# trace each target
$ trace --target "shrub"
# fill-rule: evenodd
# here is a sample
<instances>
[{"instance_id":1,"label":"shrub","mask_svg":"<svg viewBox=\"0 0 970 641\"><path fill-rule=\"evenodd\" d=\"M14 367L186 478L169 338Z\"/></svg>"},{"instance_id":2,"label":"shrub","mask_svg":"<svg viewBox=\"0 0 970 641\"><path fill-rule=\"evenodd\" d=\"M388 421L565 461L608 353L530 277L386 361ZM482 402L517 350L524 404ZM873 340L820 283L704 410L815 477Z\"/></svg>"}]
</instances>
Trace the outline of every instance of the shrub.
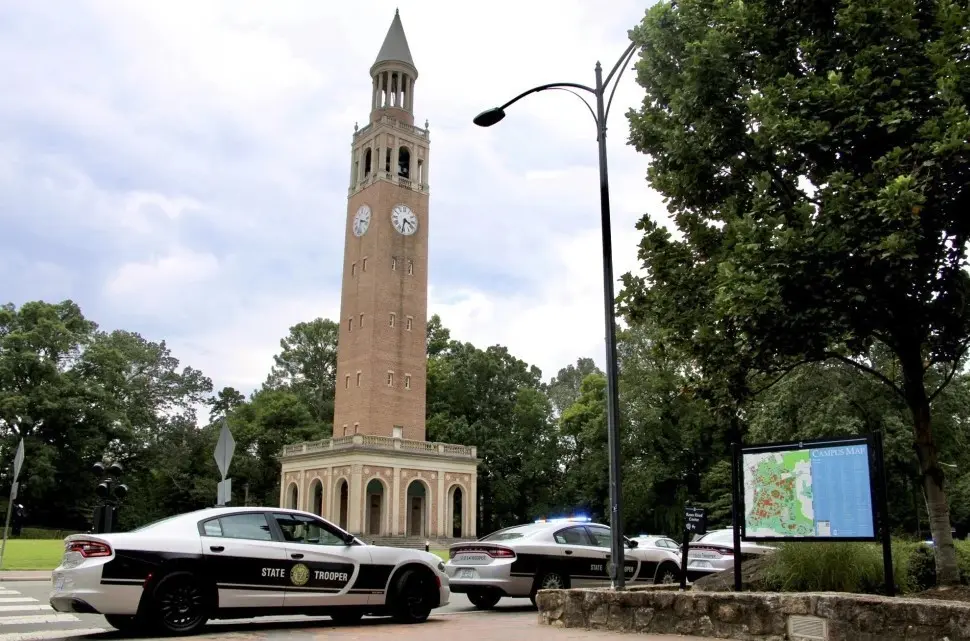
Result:
<instances>
[{"instance_id":1,"label":"shrub","mask_svg":"<svg viewBox=\"0 0 970 641\"><path fill-rule=\"evenodd\" d=\"M772 556L772 562L767 570L766 583L781 591L835 591L861 593L884 593L884 580L882 550L879 545L860 543L820 543L794 542L780 545ZM904 544L893 545L894 577L898 592L913 592L914 586L909 576L911 548Z\"/></svg>"}]
</instances>

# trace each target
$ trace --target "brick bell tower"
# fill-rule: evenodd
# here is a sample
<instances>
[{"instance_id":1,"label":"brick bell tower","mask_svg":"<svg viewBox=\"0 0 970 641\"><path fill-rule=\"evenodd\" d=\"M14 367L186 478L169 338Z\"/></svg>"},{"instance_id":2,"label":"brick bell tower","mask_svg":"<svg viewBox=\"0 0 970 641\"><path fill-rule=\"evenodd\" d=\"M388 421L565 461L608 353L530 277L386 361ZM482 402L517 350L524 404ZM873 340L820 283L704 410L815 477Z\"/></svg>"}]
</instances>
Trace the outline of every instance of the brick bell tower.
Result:
<instances>
[{"instance_id":1,"label":"brick bell tower","mask_svg":"<svg viewBox=\"0 0 970 641\"><path fill-rule=\"evenodd\" d=\"M418 76L400 18L397 11L375 62L371 67L372 95L369 125L355 132L352 143L351 176L346 220L334 424L334 437L355 435L397 436L418 441L425 440L426 366L429 212L428 164L430 143L428 130L414 127L415 84Z\"/></svg>"},{"instance_id":2,"label":"brick bell tower","mask_svg":"<svg viewBox=\"0 0 970 641\"><path fill-rule=\"evenodd\" d=\"M429 201L428 173L430 142L428 128L414 127L415 86L418 73L397 11L371 70L371 99L369 123L353 133L348 200L344 229L344 250L333 433L330 439L286 445L281 454L280 506L313 512L370 541L391 544L412 539L421 545L429 538L443 542L477 537L477 447L426 441L426 338L428 295Z\"/></svg>"}]
</instances>

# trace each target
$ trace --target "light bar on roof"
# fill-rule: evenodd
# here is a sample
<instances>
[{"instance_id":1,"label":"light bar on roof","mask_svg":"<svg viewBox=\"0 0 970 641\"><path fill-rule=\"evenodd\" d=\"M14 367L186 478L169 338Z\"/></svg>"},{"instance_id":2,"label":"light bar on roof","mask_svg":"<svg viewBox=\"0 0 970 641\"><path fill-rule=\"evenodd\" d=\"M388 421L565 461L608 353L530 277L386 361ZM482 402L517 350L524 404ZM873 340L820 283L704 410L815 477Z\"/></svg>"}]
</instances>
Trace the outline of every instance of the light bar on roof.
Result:
<instances>
[{"instance_id":1,"label":"light bar on roof","mask_svg":"<svg viewBox=\"0 0 970 641\"><path fill-rule=\"evenodd\" d=\"M548 519L536 519L534 523L554 523L577 522L591 522L592 520L590 517L577 515L572 517L560 517Z\"/></svg>"}]
</instances>

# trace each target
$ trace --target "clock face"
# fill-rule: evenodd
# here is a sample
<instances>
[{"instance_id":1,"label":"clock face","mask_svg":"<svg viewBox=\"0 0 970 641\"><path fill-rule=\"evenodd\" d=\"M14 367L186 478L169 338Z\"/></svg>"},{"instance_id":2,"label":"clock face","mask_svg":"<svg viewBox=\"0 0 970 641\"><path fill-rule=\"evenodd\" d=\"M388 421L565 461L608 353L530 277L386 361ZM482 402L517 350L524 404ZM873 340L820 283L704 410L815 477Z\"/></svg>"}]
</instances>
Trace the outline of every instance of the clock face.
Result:
<instances>
[{"instance_id":1,"label":"clock face","mask_svg":"<svg viewBox=\"0 0 970 641\"><path fill-rule=\"evenodd\" d=\"M417 230L418 222L416 214L406 205L400 204L392 208L391 217L392 224L397 231L404 235L413 235Z\"/></svg>"},{"instance_id":2,"label":"clock face","mask_svg":"<svg viewBox=\"0 0 970 641\"><path fill-rule=\"evenodd\" d=\"M352 224L352 230L355 236L360 237L367 231L371 218L371 211L368 205L362 205L355 214Z\"/></svg>"}]
</instances>

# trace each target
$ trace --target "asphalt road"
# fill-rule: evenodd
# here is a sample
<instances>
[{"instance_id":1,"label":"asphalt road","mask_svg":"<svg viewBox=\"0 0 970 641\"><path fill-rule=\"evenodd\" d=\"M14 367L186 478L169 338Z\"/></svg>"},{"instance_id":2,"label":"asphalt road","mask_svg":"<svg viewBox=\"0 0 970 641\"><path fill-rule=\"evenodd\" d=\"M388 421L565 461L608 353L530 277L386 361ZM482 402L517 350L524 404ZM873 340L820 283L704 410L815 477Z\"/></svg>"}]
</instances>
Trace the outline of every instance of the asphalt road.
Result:
<instances>
[{"instance_id":1,"label":"asphalt road","mask_svg":"<svg viewBox=\"0 0 970 641\"><path fill-rule=\"evenodd\" d=\"M11 581L0 583L0 641L41 641L91 636L95 639L104 638L118 639L123 637L99 615L57 613L50 608L48 598L50 583L46 581ZM309 631L318 627L335 627L327 617L284 616L242 620L219 620L211 622L205 632L209 634L219 634L223 629L227 633L245 633L249 631L264 636L279 632L290 634L297 629ZM495 607L496 612L483 613L473 606L464 595L453 594L449 605L434 611L433 617L447 619L457 615L475 615L479 616L526 615L531 623L535 623L535 610L528 599L504 599Z\"/></svg>"}]
</instances>

